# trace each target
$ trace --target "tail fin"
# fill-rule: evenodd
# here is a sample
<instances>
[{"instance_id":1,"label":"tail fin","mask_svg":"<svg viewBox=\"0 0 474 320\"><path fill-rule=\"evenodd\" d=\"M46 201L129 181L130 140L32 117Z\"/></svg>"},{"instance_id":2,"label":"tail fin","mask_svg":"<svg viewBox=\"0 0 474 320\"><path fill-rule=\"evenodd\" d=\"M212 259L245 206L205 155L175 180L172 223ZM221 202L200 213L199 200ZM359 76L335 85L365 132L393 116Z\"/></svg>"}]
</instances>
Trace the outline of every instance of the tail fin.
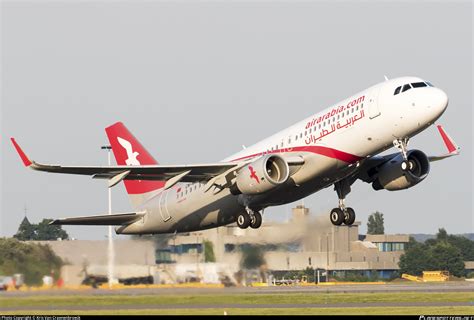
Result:
<instances>
[{"instance_id":1,"label":"tail fin","mask_svg":"<svg viewBox=\"0 0 474 320\"><path fill-rule=\"evenodd\" d=\"M113 151L116 161L118 165L149 165L158 164L158 163L125 126L122 122L118 122L105 129L107 135ZM166 181L134 180L124 180L125 187L133 206L137 207L151 197L158 190L164 187Z\"/></svg>"}]
</instances>

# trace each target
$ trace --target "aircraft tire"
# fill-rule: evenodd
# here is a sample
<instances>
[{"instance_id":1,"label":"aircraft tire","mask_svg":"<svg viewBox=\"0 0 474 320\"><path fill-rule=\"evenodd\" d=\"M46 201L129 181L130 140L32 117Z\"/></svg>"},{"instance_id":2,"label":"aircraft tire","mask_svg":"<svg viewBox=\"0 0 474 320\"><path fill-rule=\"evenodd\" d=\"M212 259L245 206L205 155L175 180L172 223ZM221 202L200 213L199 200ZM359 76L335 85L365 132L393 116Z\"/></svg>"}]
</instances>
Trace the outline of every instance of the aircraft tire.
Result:
<instances>
[{"instance_id":1,"label":"aircraft tire","mask_svg":"<svg viewBox=\"0 0 474 320\"><path fill-rule=\"evenodd\" d=\"M342 224L344 220L344 215L343 211L339 208L333 208L330 214L330 219L332 224L338 226Z\"/></svg>"},{"instance_id":2,"label":"aircraft tire","mask_svg":"<svg viewBox=\"0 0 474 320\"><path fill-rule=\"evenodd\" d=\"M244 229L248 228L250 225L251 221L250 216L246 213L242 213L238 215L237 220L237 224L239 228Z\"/></svg>"},{"instance_id":3,"label":"aircraft tire","mask_svg":"<svg viewBox=\"0 0 474 320\"><path fill-rule=\"evenodd\" d=\"M255 212L254 215L254 219L251 219L250 227L254 229L258 229L261 226L262 222L262 214L261 216L260 212Z\"/></svg>"},{"instance_id":4,"label":"aircraft tire","mask_svg":"<svg viewBox=\"0 0 474 320\"><path fill-rule=\"evenodd\" d=\"M413 163L410 161L404 161L401 163L401 167L402 171L410 171L413 167Z\"/></svg>"},{"instance_id":5,"label":"aircraft tire","mask_svg":"<svg viewBox=\"0 0 474 320\"><path fill-rule=\"evenodd\" d=\"M355 212L353 208L348 207L347 209L346 207L346 213L344 216L344 224L349 226L351 225L355 222L355 218L356 218Z\"/></svg>"}]
</instances>

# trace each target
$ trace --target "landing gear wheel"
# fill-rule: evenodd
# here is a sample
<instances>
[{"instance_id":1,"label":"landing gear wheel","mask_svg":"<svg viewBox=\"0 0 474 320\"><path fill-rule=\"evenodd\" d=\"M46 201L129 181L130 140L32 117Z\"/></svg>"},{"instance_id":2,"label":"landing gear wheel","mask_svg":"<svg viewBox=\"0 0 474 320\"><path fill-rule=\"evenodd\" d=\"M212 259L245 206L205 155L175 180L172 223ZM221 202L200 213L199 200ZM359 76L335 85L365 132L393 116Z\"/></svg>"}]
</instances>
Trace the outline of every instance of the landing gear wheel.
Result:
<instances>
[{"instance_id":1,"label":"landing gear wheel","mask_svg":"<svg viewBox=\"0 0 474 320\"><path fill-rule=\"evenodd\" d=\"M409 167L408 161L403 161L401 164L401 168L403 171L407 171Z\"/></svg>"},{"instance_id":2,"label":"landing gear wheel","mask_svg":"<svg viewBox=\"0 0 474 320\"><path fill-rule=\"evenodd\" d=\"M330 219L333 225L337 225L338 226L342 224L344 220L344 216L345 216L342 210L338 208L333 208L330 214Z\"/></svg>"},{"instance_id":3,"label":"landing gear wheel","mask_svg":"<svg viewBox=\"0 0 474 320\"><path fill-rule=\"evenodd\" d=\"M412 161L410 160L406 160L408 161L403 161L401 164L401 169L404 171L412 171L415 167L415 163Z\"/></svg>"},{"instance_id":4,"label":"landing gear wheel","mask_svg":"<svg viewBox=\"0 0 474 320\"><path fill-rule=\"evenodd\" d=\"M262 214L261 216L260 212L255 212L253 216L253 218L251 218L250 227L254 229L258 229L261 226L262 222Z\"/></svg>"},{"instance_id":5,"label":"landing gear wheel","mask_svg":"<svg viewBox=\"0 0 474 320\"><path fill-rule=\"evenodd\" d=\"M244 229L248 228L250 226L251 220L250 216L246 213L241 213L237 218L237 224L239 228Z\"/></svg>"},{"instance_id":6,"label":"landing gear wheel","mask_svg":"<svg viewBox=\"0 0 474 320\"><path fill-rule=\"evenodd\" d=\"M345 225L352 225L355 221L355 217L356 219L355 211L351 208L349 207L345 209L344 221L343 221Z\"/></svg>"}]
</instances>

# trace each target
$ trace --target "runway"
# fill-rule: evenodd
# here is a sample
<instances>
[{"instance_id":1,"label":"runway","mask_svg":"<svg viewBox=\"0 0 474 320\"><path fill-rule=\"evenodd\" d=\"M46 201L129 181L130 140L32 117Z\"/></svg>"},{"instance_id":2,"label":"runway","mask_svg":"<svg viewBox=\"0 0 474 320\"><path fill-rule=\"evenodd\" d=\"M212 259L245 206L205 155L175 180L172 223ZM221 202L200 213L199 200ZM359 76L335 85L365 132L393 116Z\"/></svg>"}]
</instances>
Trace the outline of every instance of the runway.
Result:
<instances>
[{"instance_id":1,"label":"runway","mask_svg":"<svg viewBox=\"0 0 474 320\"><path fill-rule=\"evenodd\" d=\"M56 290L58 289L35 291L12 291L0 292L0 296L14 296L63 295L160 295L183 294L264 294L287 293L308 293L327 292L336 293L340 292L344 293L396 292L474 292L474 282L458 281L456 282L432 283L410 283L370 285L364 284L324 286L279 286L257 287L240 287L216 288L133 288L110 290L105 289L75 290Z\"/></svg>"},{"instance_id":2,"label":"runway","mask_svg":"<svg viewBox=\"0 0 474 320\"><path fill-rule=\"evenodd\" d=\"M298 308L358 308L362 307L367 308L394 307L474 307L474 302L391 302L384 302L382 303L339 303L317 304L243 304L239 303L231 304L213 304L191 305L176 304L174 305L166 304L168 305L136 305L138 304L130 305L96 306L92 307L87 305L63 306L58 307L56 306L26 306L10 308L0 308L0 312L19 311L29 311L33 310L44 311L49 311L58 309L65 310L141 310L164 309L172 309L176 310L183 309L230 309L234 308L241 309L250 309L271 308L275 309Z\"/></svg>"},{"instance_id":3,"label":"runway","mask_svg":"<svg viewBox=\"0 0 474 320\"><path fill-rule=\"evenodd\" d=\"M147 288L66 290L60 289L33 291L9 291L0 293L0 314L68 314L72 315L91 314L129 314L216 314L288 314L457 314L474 314L474 282L461 282L433 283L363 284L287 286L212 288Z\"/></svg>"}]
</instances>

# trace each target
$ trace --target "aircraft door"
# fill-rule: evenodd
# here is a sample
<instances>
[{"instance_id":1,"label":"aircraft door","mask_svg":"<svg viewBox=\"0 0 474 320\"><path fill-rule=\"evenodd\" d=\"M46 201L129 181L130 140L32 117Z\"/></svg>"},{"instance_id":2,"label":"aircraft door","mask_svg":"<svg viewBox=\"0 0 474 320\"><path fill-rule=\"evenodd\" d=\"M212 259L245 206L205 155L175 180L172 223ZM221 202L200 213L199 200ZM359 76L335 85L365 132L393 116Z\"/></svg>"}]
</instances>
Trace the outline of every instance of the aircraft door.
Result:
<instances>
[{"instance_id":1,"label":"aircraft door","mask_svg":"<svg viewBox=\"0 0 474 320\"><path fill-rule=\"evenodd\" d=\"M377 117L381 114L379 106L378 101L381 86L378 86L370 91L369 96L368 106L369 116L370 119L373 119Z\"/></svg>"},{"instance_id":2,"label":"aircraft door","mask_svg":"<svg viewBox=\"0 0 474 320\"><path fill-rule=\"evenodd\" d=\"M159 208L160 214L164 222L165 222L171 219L167 206L167 198L169 194L169 191L165 191L161 193L159 203Z\"/></svg>"}]
</instances>

